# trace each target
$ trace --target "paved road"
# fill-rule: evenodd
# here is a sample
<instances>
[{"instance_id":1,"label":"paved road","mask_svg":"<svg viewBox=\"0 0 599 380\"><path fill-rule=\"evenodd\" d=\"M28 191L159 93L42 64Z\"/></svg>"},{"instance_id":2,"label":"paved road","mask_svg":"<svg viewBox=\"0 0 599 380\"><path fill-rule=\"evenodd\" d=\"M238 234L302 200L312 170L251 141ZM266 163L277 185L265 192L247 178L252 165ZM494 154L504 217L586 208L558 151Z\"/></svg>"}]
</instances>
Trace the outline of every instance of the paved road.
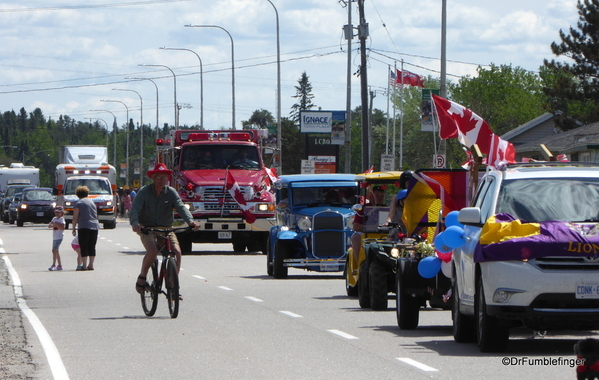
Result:
<instances>
[{"instance_id":1,"label":"paved road","mask_svg":"<svg viewBox=\"0 0 599 380\"><path fill-rule=\"evenodd\" d=\"M232 254L230 245L194 245L195 255L184 256L181 274L182 292L185 296L178 319L170 320L164 298L160 299L156 317L144 317L134 285L142 255L140 241L123 222L114 230L101 230L95 272L75 272L75 255L65 238L61 252L65 271L49 273L51 232L42 225L13 226L0 224L0 232L8 260L23 284L17 297L30 312L21 312L6 271L5 260L0 260L0 312L2 347L0 358L0 377L5 378L39 378L104 379L108 378L137 379L155 378L180 379L341 379L366 376L378 379L507 379L522 378L549 379L574 378L574 369L562 361L573 359L572 347L576 340L593 334L588 332L549 336L543 339L532 339L530 330L515 331L507 354L480 354L474 344L456 344L451 335L451 320L449 311L428 309L421 311L420 328L410 331L400 330L396 325L394 301L390 300L390 311L380 312L360 309L357 301L344 295L344 283L339 274L320 274L291 269L289 280L275 280L266 276L265 256L256 253ZM40 326L48 335L39 339ZM542 364L545 359L563 362ZM39 325L30 319L31 315L39 319ZM46 347L56 347L55 356ZM510 365L501 364L506 356Z\"/></svg>"}]
</instances>

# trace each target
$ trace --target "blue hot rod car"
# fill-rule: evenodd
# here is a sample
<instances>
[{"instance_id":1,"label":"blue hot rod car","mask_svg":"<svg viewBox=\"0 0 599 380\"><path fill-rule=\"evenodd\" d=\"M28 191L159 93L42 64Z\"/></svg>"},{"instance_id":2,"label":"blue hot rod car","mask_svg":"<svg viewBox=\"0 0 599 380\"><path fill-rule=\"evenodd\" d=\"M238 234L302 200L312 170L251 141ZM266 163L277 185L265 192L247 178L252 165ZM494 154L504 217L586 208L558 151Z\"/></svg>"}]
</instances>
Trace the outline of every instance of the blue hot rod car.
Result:
<instances>
[{"instance_id":1,"label":"blue hot rod car","mask_svg":"<svg viewBox=\"0 0 599 380\"><path fill-rule=\"evenodd\" d=\"M347 252L350 242L354 212L351 207L357 203L356 197L358 190L354 174L311 174L309 175L290 175L282 176L276 181L277 209L277 225L270 229L267 257L267 273L277 279L286 278L289 267L300 268L312 271L328 272L343 271Z\"/></svg>"}]
</instances>

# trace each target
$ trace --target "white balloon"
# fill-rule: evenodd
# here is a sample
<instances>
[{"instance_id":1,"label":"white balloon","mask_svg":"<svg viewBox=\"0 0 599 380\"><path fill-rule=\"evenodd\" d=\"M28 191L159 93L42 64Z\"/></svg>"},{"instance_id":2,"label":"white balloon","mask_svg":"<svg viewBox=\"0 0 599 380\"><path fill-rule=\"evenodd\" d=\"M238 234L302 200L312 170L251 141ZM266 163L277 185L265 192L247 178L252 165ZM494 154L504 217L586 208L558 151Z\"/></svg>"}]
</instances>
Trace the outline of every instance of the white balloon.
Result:
<instances>
[{"instance_id":1,"label":"white balloon","mask_svg":"<svg viewBox=\"0 0 599 380\"><path fill-rule=\"evenodd\" d=\"M451 261L447 262L442 262L441 265L441 270L442 272L446 277L451 279L452 275L452 272Z\"/></svg>"}]
</instances>

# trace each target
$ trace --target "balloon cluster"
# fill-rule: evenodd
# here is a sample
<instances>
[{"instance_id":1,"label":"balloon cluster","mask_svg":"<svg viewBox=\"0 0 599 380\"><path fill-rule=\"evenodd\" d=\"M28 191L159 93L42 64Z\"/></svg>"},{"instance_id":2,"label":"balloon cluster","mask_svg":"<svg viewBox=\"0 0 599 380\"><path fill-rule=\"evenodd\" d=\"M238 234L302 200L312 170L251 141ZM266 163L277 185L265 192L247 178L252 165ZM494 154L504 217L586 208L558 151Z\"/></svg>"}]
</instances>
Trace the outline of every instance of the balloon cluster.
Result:
<instances>
[{"instance_id":1,"label":"balloon cluster","mask_svg":"<svg viewBox=\"0 0 599 380\"><path fill-rule=\"evenodd\" d=\"M463 229L463 225L459 223L457 218L459 213L458 211L451 211L445 218L446 229L435 237L434 242L436 252L436 256L430 256L423 259L419 262L418 269L419 274L424 278L433 278L441 271L446 277L451 278L451 268L452 250L461 246L466 242L466 237Z\"/></svg>"}]
</instances>

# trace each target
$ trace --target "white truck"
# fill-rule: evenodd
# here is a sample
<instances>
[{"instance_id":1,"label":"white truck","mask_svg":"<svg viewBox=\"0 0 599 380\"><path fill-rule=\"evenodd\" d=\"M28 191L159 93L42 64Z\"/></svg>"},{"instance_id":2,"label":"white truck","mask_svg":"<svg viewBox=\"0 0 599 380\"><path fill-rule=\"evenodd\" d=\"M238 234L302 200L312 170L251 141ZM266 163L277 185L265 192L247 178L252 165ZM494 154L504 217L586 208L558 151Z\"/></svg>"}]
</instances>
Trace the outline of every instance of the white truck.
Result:
<instances>
[{"instance_id":1,"label":"white truck","mask_svg":"<svg viewBox=\"0 0 599 380\"><path fill-rule=\"evenodd\" d=\"M8 208L14 197L14 195L20 192L27 187L39 187L39 168L35 168L31 166L25 166L21 163L13 163L8 167L4 166L0 166L0 191L2 191L2 196L0 202L3 222L8 223Z\"/></svg>"},{"instance_id":2,"label":"white truck","mask_svg":"<svg viewBox=\"0 0 599 380\"><path fill-rule=\"evenodd\" d=\"M456 342L477 342L481 352L503 351L508 347L510 329L523 326L541 332L553 330L599 330L599 197L599 164L583 162L537 162L525 164L511 164L502 170L488 170L481 180L471 206L461 209L457 220L464 225L464 244L453 250L452 296L453 302L453 331Z\"/></svg>"},{"instance_id":3,"label":"white truck","mask_svg":"<svg viewBox=\"0 0 599 380\"><path fill-rule=\"evenodd\" d=\"M89 198L93 200L97 207L99 221L105 229L112 229L116 228L117 202L116 169L107 163L107 148L102 146L62 146L60 153L61 163L56 167L54 192L57 197L57 203L65 208L65 220L67 225L72 222L74 205L78 200L75 190L80 186L87 186L89 190Z\"/></svg>"}]
</instances>

